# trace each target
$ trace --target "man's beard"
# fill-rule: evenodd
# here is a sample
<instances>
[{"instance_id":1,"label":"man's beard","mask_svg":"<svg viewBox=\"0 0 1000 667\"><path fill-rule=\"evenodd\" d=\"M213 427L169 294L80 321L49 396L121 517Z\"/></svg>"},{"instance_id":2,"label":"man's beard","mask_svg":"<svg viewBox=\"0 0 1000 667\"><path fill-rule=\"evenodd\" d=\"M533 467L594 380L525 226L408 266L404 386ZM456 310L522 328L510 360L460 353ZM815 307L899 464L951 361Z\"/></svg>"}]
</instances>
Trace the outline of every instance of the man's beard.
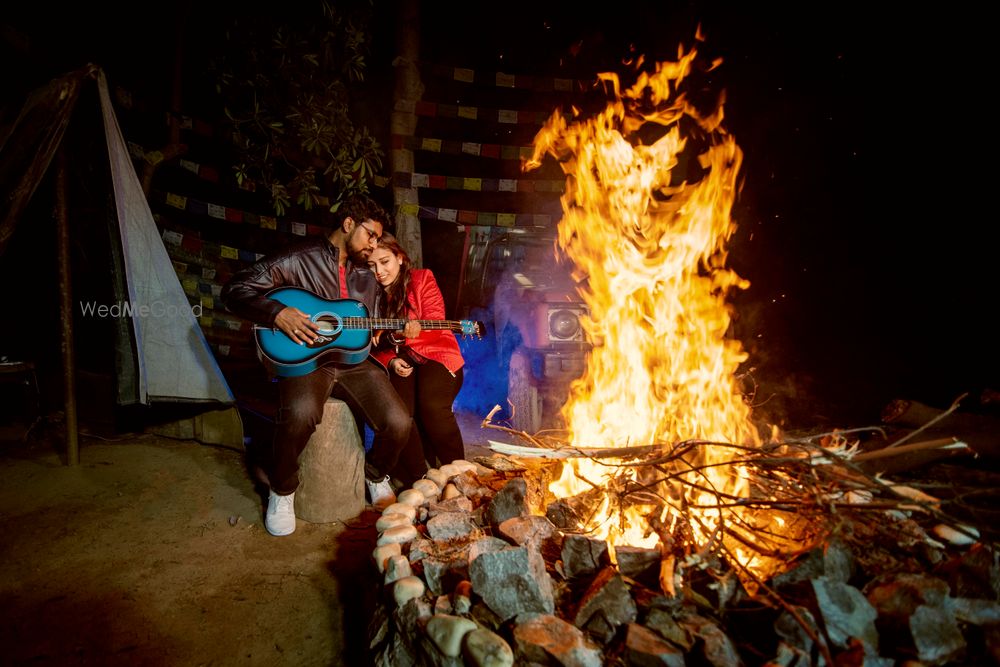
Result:
<instances>
[{"instance_id":1,"label":"man's beard","mask_svg":"<svg viewBox=\"0 0 1000 667\"><path fill-rule=\"evenodd\" d=\"M347 252L349 260L356 265L367 266L367 260L371 253L371 249L366 247L361 249L352 249L348 244Z\"/></svg>"}]
</instances>

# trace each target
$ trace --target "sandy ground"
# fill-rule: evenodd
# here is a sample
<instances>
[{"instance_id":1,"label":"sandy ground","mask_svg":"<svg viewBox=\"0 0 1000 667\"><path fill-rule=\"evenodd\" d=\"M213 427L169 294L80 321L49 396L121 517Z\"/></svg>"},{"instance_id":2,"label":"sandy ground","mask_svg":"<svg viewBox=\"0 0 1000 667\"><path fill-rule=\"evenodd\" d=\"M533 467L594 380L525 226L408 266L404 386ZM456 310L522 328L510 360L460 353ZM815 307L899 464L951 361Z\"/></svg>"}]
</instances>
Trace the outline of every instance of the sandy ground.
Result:
<instances>
[{"instance_id":1,"label":"sandy ground","mask_svg":"<svg viewBox=\"0 0 1000 667\"><path fill-rule=\"evenodd\" d=\"M380 587L370 555L375 543L375 511L369 510L348 523L312 524L301 521L292 537L274 538L262 526L262 501L247 472L243 452L147 435L114 440L82 437L79 466L65 466L61 442L43 436L22 440L8 436L0 442L0 611L0 665L366 665L366 624ZM487 431L479 429L480 416L461 414L468 456L482 454Z\"/></svg>"}]
</instances>

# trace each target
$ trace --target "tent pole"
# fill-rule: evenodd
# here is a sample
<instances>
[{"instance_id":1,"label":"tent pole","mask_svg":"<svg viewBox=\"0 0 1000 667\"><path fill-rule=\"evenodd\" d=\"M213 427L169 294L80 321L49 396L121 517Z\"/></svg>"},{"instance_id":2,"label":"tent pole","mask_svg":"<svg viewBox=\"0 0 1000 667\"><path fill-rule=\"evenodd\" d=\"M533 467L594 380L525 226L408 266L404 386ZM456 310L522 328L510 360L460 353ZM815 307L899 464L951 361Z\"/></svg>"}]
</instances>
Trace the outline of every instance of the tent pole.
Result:
<instances>
[{"instance_id":1,"label":"tent pole","mask_svg":"<svg viewBox=\"0 0 1000 667\"><path fill-rule=\"evenodd\" d=\"M64 373L64 398L67 465L79 465L79 460L75 382L75 358L73 324L71 272L71 262L69 246L69 230L67 210L67 160L64 147L60 147L58 151L56 181L56 213L59 271L61 338L61 349Z\"/></svg>"}]
</instances>

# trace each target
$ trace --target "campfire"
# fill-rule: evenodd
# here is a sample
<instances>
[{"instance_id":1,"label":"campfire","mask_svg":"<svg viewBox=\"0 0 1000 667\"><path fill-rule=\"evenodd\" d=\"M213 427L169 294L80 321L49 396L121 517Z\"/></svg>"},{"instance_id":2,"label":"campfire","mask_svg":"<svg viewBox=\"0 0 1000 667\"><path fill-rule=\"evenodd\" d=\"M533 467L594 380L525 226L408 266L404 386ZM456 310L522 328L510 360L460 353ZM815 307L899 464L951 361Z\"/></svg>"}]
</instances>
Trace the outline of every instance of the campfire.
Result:
<instances>
[{"instance_id":1,"label":"campfire","mask_svg":"<svg viewBox=\"0 0 1000 667\"><path fill-rule=\"evenodd\" d=\"M943 665L969 651L957 624L988 625L1000 622L997 589L976 597L951 591L944 577L919 573L947 562L969 563L998 579L995 556L977 542L978 532L945 515L936 497L882 478L872 460L916 449L969 450L955 439L891 444L892 454L861 451L856 435L873 429L841 430L793 438L755 420L737 376L748 355L730 332L732 292L749 284L726 265L728 244L737 226L730 216L740 188L741 149L724 125L723 100L692 99L688 80L696 70L697 50L680 50L675 62L635 62L629 83L611 73L599 76L610 101L595 115L554 113L536 137L530 168L553 155L568 179L557 243L575 265L590 315L583 324L593 350L562 411L565 431L532 434L517 432L487 416L482 424L518 442L493 444L494 456L432 470L379 518L379 545L373 555L388 592L370 636L380 664L687 664L738 665L891 665L898 658ZM870 577L865 592L854 586L857 570L869 570L891 541L908 567Z\"/></svg>"},{"instance_id":2,"label":"campfire","mask_svg":"<svg viewBox=\"0 0 1000 667\"><path fill-rule=\"evenodd\" d=\"M572 498L591 489L618 490L602 494L600 506L588 512L584 530L613 544L651 547L663 542L696 552L717 541L753 591L756 578L772 576L809 535L808 522L783 508L779 490L764 488L750 471L748 455L762 444L749 407L737 383L737 369L748 358L739 341L726 335L730 328L729 293L748 284L726 266L726 245L736 229L730 215L738 193L742 154L733 136L724 129L722 98L704 111L684 91L698 51L681 52L676 62L658 63L649 71L636 61L637 79L626 87L614 73L599 77L612 94L606 109L592 117L567 119L555 113L536 138L532 167L546 154L554 155L568 177L558 241L585 279L580 290L592 316L582 323L593 347L584 376L573 384L564 412L570 446L626 447L634 444L685 443L656 464L632 465L618 459L571 458L552 490L557 497ZM693 160L699 165L678 176L678 167ZM665 572L664 586L672 588L673 573Z\"/></svg>"}]
</instances>

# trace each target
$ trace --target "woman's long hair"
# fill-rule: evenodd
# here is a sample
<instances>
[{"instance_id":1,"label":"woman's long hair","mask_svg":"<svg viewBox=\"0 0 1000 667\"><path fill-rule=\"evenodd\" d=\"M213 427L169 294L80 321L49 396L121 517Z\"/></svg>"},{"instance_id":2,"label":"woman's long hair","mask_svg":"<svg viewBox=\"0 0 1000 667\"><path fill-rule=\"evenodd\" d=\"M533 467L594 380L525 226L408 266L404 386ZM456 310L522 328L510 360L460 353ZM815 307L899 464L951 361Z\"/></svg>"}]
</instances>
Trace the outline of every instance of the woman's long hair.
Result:
<instances>
[{"instance_id":1,"label":"woman's long hair","mask_svg":"<svg viewBox=\"0 0 1000 667\"><path fill-rule=\"evenodd\" d=\"M401 263L399 274L394 282L385 287L386 301L385 316L389 318L402 319L408 319L407 310L408 306L407 299L408 289L410 284L412 263L410 258L394 236L388 233L383 233L378 242L378 247L383 248L400 257Z\"/></svg>"}]
</instances>

